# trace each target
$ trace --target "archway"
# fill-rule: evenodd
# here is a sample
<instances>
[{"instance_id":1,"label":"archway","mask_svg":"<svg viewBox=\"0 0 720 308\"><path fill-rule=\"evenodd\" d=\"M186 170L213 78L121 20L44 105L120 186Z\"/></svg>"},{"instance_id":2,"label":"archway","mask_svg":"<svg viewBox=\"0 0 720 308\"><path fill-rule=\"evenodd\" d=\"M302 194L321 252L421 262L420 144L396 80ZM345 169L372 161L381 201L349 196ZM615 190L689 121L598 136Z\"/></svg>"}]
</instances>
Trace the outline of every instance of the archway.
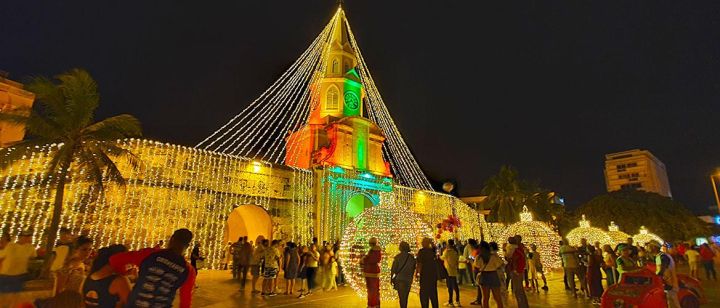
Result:
<instances>
[{"instance_id":1,"label":"archway","mask_svg":"<svg viewBox=\"0 0 720 308\"><path fill-rule=\"evenodd\" d=\"M356 194L348 200L345 209L347 217L352 218L356 217L358 215L368 208L370 208L375 204L368 197L362 194Z\"/></svg>"},{"instance_id":2,"label":"archway","mask_svg":"<svg viewBox=\"0 0 720 308\"><path fill-rule=\"evenodd\" d=\"M225 242L236 242L240 236L247 236L250 241L256 242L259 237L270 239L272 238L272 218L264 208L254 205L242 205L235 208L228 216L225 232Z\"/></svg>"}]
</instances>

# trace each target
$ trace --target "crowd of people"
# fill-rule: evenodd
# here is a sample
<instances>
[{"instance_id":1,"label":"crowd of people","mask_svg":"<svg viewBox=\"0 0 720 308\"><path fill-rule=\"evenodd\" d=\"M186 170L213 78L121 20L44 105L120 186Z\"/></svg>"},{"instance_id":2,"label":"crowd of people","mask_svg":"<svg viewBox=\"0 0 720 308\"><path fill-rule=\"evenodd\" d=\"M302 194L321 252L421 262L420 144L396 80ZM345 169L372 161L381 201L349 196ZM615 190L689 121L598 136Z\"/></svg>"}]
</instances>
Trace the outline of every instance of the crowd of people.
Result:
<instances>
[{"instance_id":1,"label":"crowd of people","mask_svg":"<svg viewBox=\"0 0 720 308\"><path fill-rule=\"evenodd\" d=\"M390 270L391 283L398 295L400 306L406 308L414 280L419 283L419 299L422 307L438 307L438 282L447 286L448 300L445 306L461 307L460 285L472 285L478 292L469 304L488 307L491 299L501 308L508 305L510 289L517 307L529 307L526 292L549 291L540 249L533 243L525 244L521 236L517 235L500 244L472 239L465 241L454 239L437 242L429 238L422 239L420 249L413 255L409 242L398 242L399 254L385 257L377 238L369 238L366 252L360 260L367 290L368 307L380 307L381 264L382 258L393 258ZM174 231L166 246L162 241L154 247L131 251L119 244L93 250L93 240L84 236L75 236L62 228L48 269L54 282L53 297L35 301L28 307L52 307L62 303L62 307L171 307L177 292L180 307L190 307L198 266L203 259L198 242L191 249L193 234L187 228ZM705 244L697 246L681 243L666 245L651 243L639 246L630 239L614 247L581 239L580 245L574 246L564 241L559 242L565 289L577 299L578 291L597 305L604 291L602 279L610 286L621 281L623 274L654 265L657 274L663 278L669 307L679 307L677 295L679 287L676 264L687 263L692 277L700 279L699 267L703 267L706 280L717 280L714 262L720 256L716 245ZM233 243L228 243L226 265L243 291L250 280L251 294L266 297L281 295L303 298L318 290L331 291L345 284L338 252L340 248L340 240L318 242L317 237L306 245L267 239L261 236L253 241L244 236ZM26 280L39 274L30 265L39 255L32 243L32 232L26 231L16 235L16 242L6 231L0 239L0 293L20 292ZM189 262L184 256L190 249Z\"/></svg>"},{"instance_id":2,"label":"crowd of people","mask_svg":"<svg viewBox=\"0 0 720 308\"><path fill-rule=\"evenodd\" d=\"M125 245L117 244L93 250L93 241L84 235L74 236L68 229L62 228L56 246L52 252L49 274L54 284L51 297L37 299L32 302L24 303L22 307L99 307L104 308L127 307L172 307L176 294L179 294L179 307L190 308L196 273L196 269L185 258L185 252L191 245L193 234L187 229L178 229L172 235L166 247L157 246L129 252ZM0 293L14 293L21 292L26 281L37 277L40 273L31 270L30 262L39 255L32 243L32 231L23 231L17 235L17 241L12 243L10 234L4 231L0 245Z\"/></svg>"},{"instance_id":3,"label":"crowd of people","mask_svg":"<svg viewBox=\"0 0 720 308\"><path fill-rule=\"evenodd\" d=\"M245 289L248 278L248 271L252 277L250 281L252 290L250 294L257 294L267 297L273 297L279 294L292 296L298 293L297 298L304 298L319 289L326 291L337 290L338 286L345 283L341 270L341 265L336 255L340 248L338 239L332 243L328 241L318 244L317 238L307 245L299 245L293 242L283 242L279 240L269 240L259 236L254 243L245 236L241 236L236 243L228 243L228 255L232 257L231 262L228 266L232 272L233 279L239 280L241 290ZM285 290L281 291L279 282L281 273L284 280ZM258 289L258 282L262 278L260 289Z\"/></svg>"}]
</instances>

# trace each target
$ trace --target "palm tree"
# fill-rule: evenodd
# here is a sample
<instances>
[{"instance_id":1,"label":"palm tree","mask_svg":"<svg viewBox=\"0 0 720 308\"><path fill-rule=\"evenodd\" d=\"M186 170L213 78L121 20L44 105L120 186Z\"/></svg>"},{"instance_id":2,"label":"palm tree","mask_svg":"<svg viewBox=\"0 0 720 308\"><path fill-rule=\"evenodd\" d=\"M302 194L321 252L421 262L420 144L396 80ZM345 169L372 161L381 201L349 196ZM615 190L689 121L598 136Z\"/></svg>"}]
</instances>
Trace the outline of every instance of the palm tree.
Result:
<instances>
[{"instance_id":1,"label":"palm tree","mask_svg":"<svg viewBox=\"0 0 720 308\"><path fill-rule=\"evenodd\" d=\"M482 190L482 194L487 196L486 203L491 211L491 219L497 222L510 223L518 221L520 213L526 197L521 184L518 178L518 172L512 166L501 166L499 173L493 176L487 180Z\"/></svg>"},{"instance_id":2,"label":"palm tree","mask_svg":"<svg viewBox=\"0 0 720 308\"><path fill-rule=\"evenodd\" d=\"M141 135L140 123L135 117L125 114L112 117L93 123L95 111L99 103L99 95L96 82L85 70L74 69L56 77L56 81L43 77L33 78L26 88L35 94L37 103L34 108L12 113L0 113L0 120L24 126L29 136L26 140L15 143L9 148L0 149L0 156L5 157L0 163L0 170L4 170L25 155L42 145L53 143L62 144L57 150L50 153L50 158L45 175L56 175L53 181L55 192L52 218L47 237L45 262L47 268L58 231L62 212L65 187L67 182L81 179L72 179L75 170L84 170L92 184L102 193L103 189L103 178L124 185L125 181L117 166L111 158L125 157L131 166L137 166L138 160L131 152L118 146L116 140ZM43 182L50 181L50 177L44 177Z\"/></svg>"}]
</instances>

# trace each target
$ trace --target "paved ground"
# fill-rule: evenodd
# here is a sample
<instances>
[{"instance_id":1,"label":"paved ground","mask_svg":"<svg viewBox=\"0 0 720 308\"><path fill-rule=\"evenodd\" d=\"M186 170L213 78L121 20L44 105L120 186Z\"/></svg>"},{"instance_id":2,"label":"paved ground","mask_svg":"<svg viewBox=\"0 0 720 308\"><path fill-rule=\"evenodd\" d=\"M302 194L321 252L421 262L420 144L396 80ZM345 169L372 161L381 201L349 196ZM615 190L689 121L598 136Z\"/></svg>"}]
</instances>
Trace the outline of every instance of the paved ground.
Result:
<instances>
[{"instance_id":1,"label":"paved ground","mask_svg":"<svg viewBox=\"0 0 720 308\"><path fill-rule=\"evenodd\" d=\"M324 292L320 291L302 299L298 299L294 296L279 295L274 297L268 298L250 294L249 282L246 292L239 292L239 283L232 280L229 271L205 271L201 270L198 279L198 287L195 292L193 302L193 307L325 307L365 307L365 300L356 296L350 287L342 287L336 291ZM549 292L528 293L528 297L531 307L598 307L592 305L588 299L575 299L564 290L561 273L553 273L548 282L550 288ZM703 282L710 301L705 307L720 307L720 282ZM475 289L470 286L461 286L461 302L464 307L480 307L468 305L475 298ZM444 283L439 283L438 290L441 304L447 301L448 295ZM416 294L411 294L409 307L419 307L419 300ZM390 303L383 302L382 307L400 307L396 302ZM511 293L506 307L515 307L514 300ZM495 306L491 299L491 308Z\"/></svg>"}]
</instances>

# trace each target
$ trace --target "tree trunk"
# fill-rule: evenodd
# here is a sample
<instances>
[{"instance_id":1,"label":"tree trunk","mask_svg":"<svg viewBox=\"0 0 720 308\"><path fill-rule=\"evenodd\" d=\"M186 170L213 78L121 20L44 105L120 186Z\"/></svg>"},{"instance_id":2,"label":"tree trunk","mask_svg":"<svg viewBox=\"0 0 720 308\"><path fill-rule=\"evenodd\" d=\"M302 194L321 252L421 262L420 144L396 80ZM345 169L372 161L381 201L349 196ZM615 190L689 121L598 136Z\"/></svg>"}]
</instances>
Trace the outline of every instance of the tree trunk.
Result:
<instances>
[{"instance_id":1,"label":"tree trunk","mask_svg":"<svg viewBox=\"0 0 720 308\"><path fill-rule=\"evenodd\" d=\"M66 184L66 177L69 167L69 163L62 162L60 168L61 168L58 177L51 222L47 232L47 241L45 247L46 252L45 252L43 269L42 274L43 277L49 277L50 267L53 260L53 251L56 240L61 218L64 198L64 188ZM68 158L64 161L70 161ZM35 226L39 228L43 226Z\"/></svg>"}]
</instances>

